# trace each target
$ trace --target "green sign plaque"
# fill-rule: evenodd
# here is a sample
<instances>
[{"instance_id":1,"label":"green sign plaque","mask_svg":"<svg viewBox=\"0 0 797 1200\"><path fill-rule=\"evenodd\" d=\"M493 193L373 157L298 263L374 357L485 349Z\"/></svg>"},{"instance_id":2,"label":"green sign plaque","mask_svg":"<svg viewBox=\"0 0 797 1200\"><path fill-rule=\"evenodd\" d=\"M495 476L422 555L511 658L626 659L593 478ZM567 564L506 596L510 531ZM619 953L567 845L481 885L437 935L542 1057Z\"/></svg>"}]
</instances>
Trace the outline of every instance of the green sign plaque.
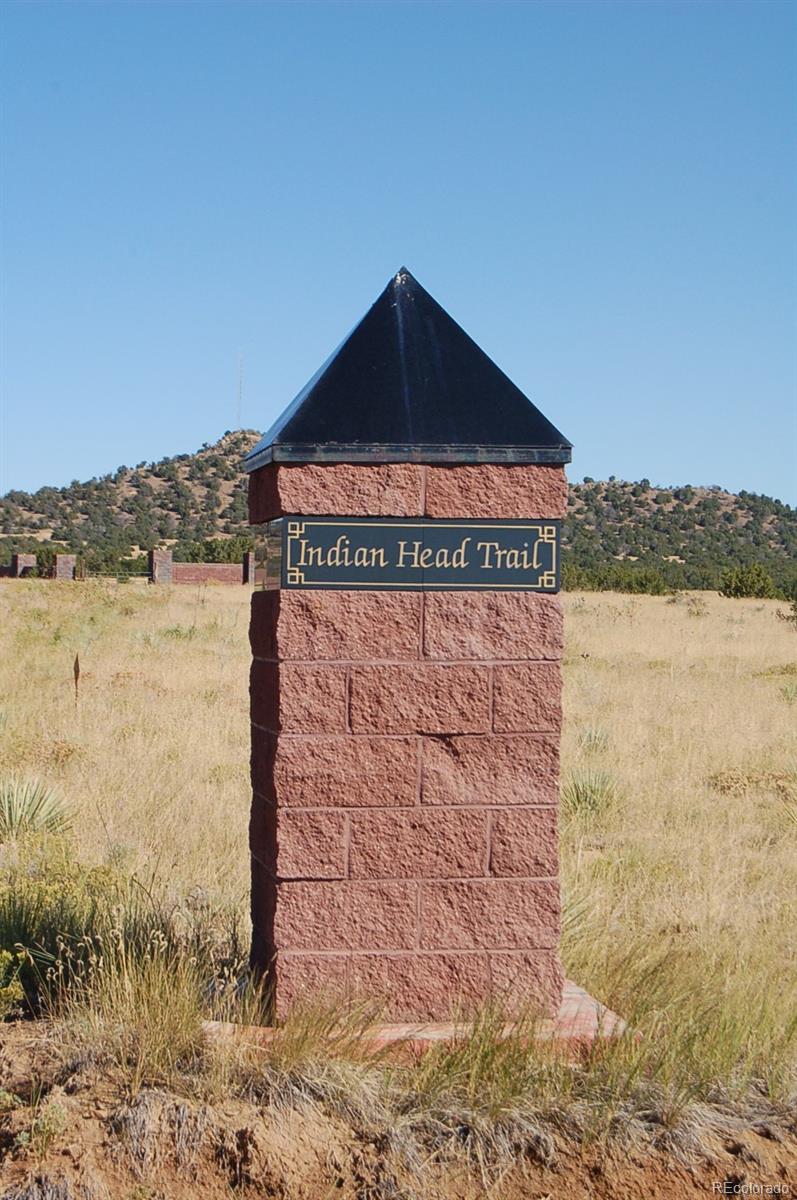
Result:
<instances>
[{"instance_id":1,"label":"green sign plaque","mask_svg":"<svg viewBox=\"0 0 797 1200\"><path fill-rule=\"evenodd\" d=\"M389 518L349 518L288 516L269 524L257 550L256 580L266 588L398 590L524 590L554 592L559 590L560 522L555 520L440 520Z\"/></svg>"}]
</instances>

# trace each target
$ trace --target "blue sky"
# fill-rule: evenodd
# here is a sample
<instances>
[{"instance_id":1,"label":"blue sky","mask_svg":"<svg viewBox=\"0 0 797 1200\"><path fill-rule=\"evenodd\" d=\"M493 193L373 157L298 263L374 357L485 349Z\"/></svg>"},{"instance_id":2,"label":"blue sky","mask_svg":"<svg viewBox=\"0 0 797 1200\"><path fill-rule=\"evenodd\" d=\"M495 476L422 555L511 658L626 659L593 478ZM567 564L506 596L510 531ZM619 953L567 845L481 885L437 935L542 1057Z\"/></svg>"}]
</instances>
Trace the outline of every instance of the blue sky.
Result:
<instances>
[{"instance_id":1,"label":"blue sky","mask_svg":"<svg viewBox=\"0 0 797 1200\"><path fill-rule=\"evenodd\" d=\"M58 484L198 447L238 424L238 358L243 355L242 425L265 429L404 263L576 446L571 476L649 478L655 483L715 483L797 501L795 410L795 59L797 6L772 0L671 3L331 2L309 3L34 3L6 0L2 7L2 437L0 490Z\"/></svg>"}]
</instances>

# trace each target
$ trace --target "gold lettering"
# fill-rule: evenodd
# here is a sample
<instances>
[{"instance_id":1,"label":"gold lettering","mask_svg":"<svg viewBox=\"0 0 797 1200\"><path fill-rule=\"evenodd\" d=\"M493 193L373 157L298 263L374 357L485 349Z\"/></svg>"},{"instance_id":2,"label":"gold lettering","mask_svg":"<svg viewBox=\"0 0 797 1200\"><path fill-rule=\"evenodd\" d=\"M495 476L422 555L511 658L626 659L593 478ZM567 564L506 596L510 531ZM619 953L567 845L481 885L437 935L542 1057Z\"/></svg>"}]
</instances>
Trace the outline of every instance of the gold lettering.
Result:
<instances>
[{"instance_id":1,"label":"gold lettering","mask_svg":"<svg viewBox=\"0 0 797 1200\"><path fill-rule=\"evenodd\" d=\"M493 565L491 561L491 551L499 549L499 543L495 542L478 542L476 549L484 551L483 560L481 564L484 569L492 569Z\"/></svg>"},{"instance_id":2,"label":"gold lettering","mask_svg":"<svg viewBox=\"0 0 797 1200\"><path fill-rule=\"evenodd\" d=\"M541 566L540 557L540 543L538 539L533 546L533 550L530 554L528 541L523 543L523 549L501 547L499 542L477 542L477 550L482 551L482 559L481 566L485 569L530 570L539 570Z\"/></svg>"},{"instance_id":3,"label":"gold lettering","mask_svg":"<svg viewBox=\"0 0 797 1200\"><path fill-rule=\"evenodd\" d=\"M466 555L466 548L468 544L472 539L469 537L465 537L458 548L453 553L451 563L451 567L461 569L466 568L469 564Z\"/></svg>"},{"instance_id":4,"label":"gold lettering","mask_svg":"<svg viewBox=\"0 0 797 1200\"><path fill-rule=\"evenodd\" d=\"M346 566L350 565L348 548L349 540L346 535L340 534L332 548L327 552L326 565L331 566Z\"/></svg>"},{"instance_id":5,"label":"gold lettering","mask_svg":"<svg viewBox=\"0 0 797 1200\"><path fill-rule=\"evenodd\" d=\"M360 567L384 567L387 565L383 548L370 548L361 546L356 548L354 555L354 565Z\"/></svg>"},{"instance_id":6,"label":"gold lettering","mask_svg":"<svg viewBox=\"0 0 797 1200\"><path fill-rule=\"evenodd\" d=\"M300 539L300 554L298 566L319 566L323 565L322 550L320 547L313 547L309 545L306 539Z\"/></svg>"},{"instance_id":7,"label":"gold lettering","mask_svg":"<svg viewBox=\"0 0 797 1200\"><path fill-rule=\"evenodd\" d=\"M408 543L400 540L398 544L398 558L396 564L398 568L402 568L408 565L412 568L416 569L421 565L419 561L420 549L422 545L422 541L416 541L412 543L413 550L407 550ZM409 563L405 562L405 559L410 559Z\"/></svg>"}]
</instances>

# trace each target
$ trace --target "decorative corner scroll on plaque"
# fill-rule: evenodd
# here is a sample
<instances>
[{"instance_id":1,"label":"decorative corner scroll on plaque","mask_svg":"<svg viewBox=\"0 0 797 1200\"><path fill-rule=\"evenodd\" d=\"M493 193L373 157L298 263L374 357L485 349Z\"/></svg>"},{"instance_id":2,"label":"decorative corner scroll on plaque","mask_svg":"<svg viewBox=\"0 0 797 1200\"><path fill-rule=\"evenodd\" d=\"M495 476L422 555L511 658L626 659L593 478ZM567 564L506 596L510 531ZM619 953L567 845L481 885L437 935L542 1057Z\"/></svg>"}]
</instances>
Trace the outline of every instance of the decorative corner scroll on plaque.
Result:
<instances>
[{"instance_id":1,"label":"decorative corner scroll on plaque","mask_svg":"<svg viewBox=\"0 0 797 1200\"><path fill-rule=\"evenodd\" d=\"M560 522L555 520L441 520L382 518L288 517L270 523L256 542L256 583L265 588L356 590L522 590L553 592L559 591L560 563Z\"/></svg>"}]
</instances>

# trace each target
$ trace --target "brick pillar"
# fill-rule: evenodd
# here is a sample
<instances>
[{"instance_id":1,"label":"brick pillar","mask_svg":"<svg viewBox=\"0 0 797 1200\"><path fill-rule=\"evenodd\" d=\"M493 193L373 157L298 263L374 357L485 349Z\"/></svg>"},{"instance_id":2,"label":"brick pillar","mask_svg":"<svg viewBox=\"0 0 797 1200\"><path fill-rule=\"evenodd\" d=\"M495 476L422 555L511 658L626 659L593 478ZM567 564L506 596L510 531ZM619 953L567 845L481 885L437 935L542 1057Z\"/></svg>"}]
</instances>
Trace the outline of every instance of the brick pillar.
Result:
<instances>
[{"instance_id":1,"label":"brick pillar","mask_svg":"<svg viewBox=\"0 0 797 1200\"><path fill-rule=\"evenodd\" d=\"M35 554L29 553L17 553L12 555L10 574L14 577L22 577L31 573L36 567L37 559Z\"/></svg>"},{"instance_id":2,"label":"brick pillar","mask_svg":"<svg viewBox=\"0 0 797 1200\"><path fill-rule=\"evenodd\" d=\"M253 655L251 682L253 808L251 817L253 962L273 978L278 1014L302 991L341 989L386 998L388 1015L396 1019L444 1019L457 1000L480 1001L492 993L554 1013L561 998L557 824L562 616L558 596L526 592L282 591L255 591L250 630ZM423 466L415 464L347 465L265 465L250 476L250 521L258 523L283 515L562 518L568 493L562 465Z\"/></svg>"},{"instance_id":3,"label":"brick pillar","mask_svg":"<svg viewBox=\"0 0 797 1200\"><path fill-rule=\"evenodd\" d=\"M54 578L61 581L68 580L73 580L75 577L76 555L72 554L56 554L54 562Z\"/></svg>"},{"instance_id":4,"label":"brick pillar","mask_svg":"<svg viewBox=\"0 0 797 1200\"><path fill-rule=\"evenodd\" d=\"M242 584L254 584L255 572L255 557L254 552L249 551L243 555L243 563Z\"/></svg>"},{"instance_id":5,"label":"brick pillar","mask_svg":"<svg viewBox=\"0 0 797 1200\"><path fill-rule=\"evenodd\" d=\"M171 549L156 549L149 551L148 558L150 584L171 584L173 563Z\"/></svg>"}]
</instances>

